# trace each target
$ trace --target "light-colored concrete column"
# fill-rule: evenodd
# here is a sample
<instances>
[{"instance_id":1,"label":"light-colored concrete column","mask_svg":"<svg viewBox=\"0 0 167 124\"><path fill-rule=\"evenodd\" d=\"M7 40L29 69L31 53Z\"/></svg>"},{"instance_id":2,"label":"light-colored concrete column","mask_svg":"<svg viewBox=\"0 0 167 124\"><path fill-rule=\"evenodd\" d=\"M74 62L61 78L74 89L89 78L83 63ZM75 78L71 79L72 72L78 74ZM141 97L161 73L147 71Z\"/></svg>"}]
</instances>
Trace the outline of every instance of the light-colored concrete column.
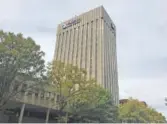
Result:
<instances>
[{"instance_id":1,"label":"light-colored concrete column","mask_svg":"<svg viewBox=\"0 0 167 124\"><path fill-rule=\"evenodd\" d=\"M67 33L66 36L66 41L65 54L64 56L65 58L64 57L65 61L64 59L66 65L68 62L68 56L69 50L70 36L70 29L67 29L69 30L65 33Z\"/></svg>"},{"instance_id":2,"label":"light-colored concrete column","mask_svg":"<svg viewBox=\"0 0 167 124\"><path fill-rule=\"evenodd\" d=\"M88 76L87 74L87 79L89 80L91 76L90 75L90 53L91 49L90 51L91 48L90 48L92 40L91 42L91 20L88 25L88 33L87 46L87 55L86 53L87 60L87 64L86 69L87 67L87 72ZM91 15L89 15L88 17L89 19Z\"/></svg>"},{"instance_id":3,"label":"light-colored concrete column","mask_svg":"<svg viewBox=\"0 0 167 124\"><path fill-rule=\"evenodd\" d=\"M96 62L95 64L96 59L95 61L96 55L96 49L95 51L96 43L96 20L93 20L92 24L93 22L92 26L93 25L92 31L93 29L92 33L93 31L92 36L92 42L91 40L92 44L92 52L91 55L92 53L91 57L92 69L91 77L92 76L93 78L97 78L95 76L95 70ZM95 12L94 10L93 16L95 19L94 15L95 17Z\"/></svg>"},{"instance_id":4,"label":"light-colored concrete column","mask_svg":"<svg viewBox=\"0 0 167 124\"><path fill-rule=\"evenodd\" d=\"M78 48L77 44L78 40L77 42L78 32L78 28L77 26L74 30L75 36L73 42L74 42L73 49L73 65L76 66L76 61L77 49L78 49L77 46Z\"/></svg>"},{"instance_id":5,"label":"light-colored concrete column","mask_svg":"<svg viewBox=\"0 0 167 124\"><path fill-rule=\"evenodd\" d=\"M102 54L102 48L103 40L101 34L102 36L102 32L103 30L101 25L102 23L100 16L97 22L97 79L98 83L99 83L103 86L104 86L102 78L103 73L102 62L103 57Z\"/></svg>"},{"instance_id":6,"label":"light-colored concrete column","mask_svg":"<svg viewBox=\"0 0 167 124\"><path fill-rule=\"evenodd\" d=\"M62 59L63 50L62 52L63 49L63 45L64 37L64 32L62 32L61 39L60 48L59 57L59 61L63 60Z\"/></svg>"},{"instance_id":7,"label":"light-colored concrete column","mask_svg":"<svg viewBox=\"0 0 167 124\"><path fill-rule=\"evenodd\" d=\"M104 70L104 20L102 19L100 19L101 23L100 21L100 41L101 39L100 44L100 50L99 48L100 52L99 56L101 57L99 57L100 61L100 66L98 67L102 68L99 70L101 70L100 74L101 74L100 78L101 76L101 81L104 87L104 82L105 84L104 79L104 75L105 77Z\"/></svg>"},{"instance_id":8,"label":"light-colored concrete column","mask_svg":"<svg viewBox=\"0 0 167 124\"><path fill-rule=\"evenodd\" d=\"M81 24L80 28L79 35L78 43L79 41L78 50L78 63L77 64L79 68L82 68L81 63L82 59L81 61L82 56L81 54L83 47L82 49L83 46L82 45L83 41L82 43L83 39L81 38L83 38L82 34L83 36L83 26Z\"/></svg>"},{"instance_id":9,"label":"light-colored concrete column","mask_svg":"<svg viewBox=\"0 0 167 124\"><path fill-rule=\"evenodd\" d=\"M18 123L22 123L22 121L24 114L25 104L23 104L21 108L21 111L19 117Z\"/></svg>"},{"instance_id":10,"label":"light-colored concrete column","mask_svg":"<svg viewBox=\"0 0 167 124\"><path fill-rule=\"evenodd\" d=\"M45 123L48 123L49 119L50 109L49 107L47 110Z\"/></svg>"},{"instance_id":11,"label":"light-colored concrete column","mask_svg":"<svg viewBox=\"0 0 167 124\"><path fill-rule=\"evenodd\" d=\"M60 59L62 63L64 60L65 47L66 43L65 45L66 37L66 31L64 31L63 34L62 38L61 51L61 56L59 57L62 59Z\"/></svg>"},{"instance_id":12,"label":"light-colored concrete column","mask_svg":"<svg viewBox=\"0 0 167 124\"><path fill-rule=\"evenodd\" d=\"M70 36L71 34L70 39L69 52L69 63L72 64L73 60L72 62L73 56L73 51L72 53L73 49L73 45L74 41L73 42L74 38L75 35L74 34L74 29L72 28L70 32L71 32Z\"/></svg>"},{"instance_id":13,"label":"light-colored concrete column","mask_svg":"<svg viewBox=\"0 0 167 124\"><path fill-rule=\"evenodd\" d=\"M61 57L61 51L62 47L61 49L62 45L62 41L63 33L61 33L58 40L55 42L59 42L58 45L58 47L56 51L57 51L56 55L57 53L56 57L57 56L56 60L60 61Z\"/></svg>"},{"instance_id":14,"label":"light-colored concrete column","mask_svg":"<svg viewBox=\"0 0 167 124\"><path fill-rule=\"evenodd\" d=\"M86 71L86 65L85 67L86 63L85 65L86 61L86 56L85 55L86 51L85 53L86 49L86 41L87 37L86 39L87 33L87 23L85 22L86 18L86 16L84 16L84 23L85 21L83 28L83 35L82 33L83 37L82 36L83 39L82 44L83 42L82 47L82 61L81 68L85 69Z\"/></svg>"},{"instance_id":15,"label":"light-colored concrete column","mask_svg":"<svg viewBox=\"0 0 167 124\"><path fill-rule=\"evenodd\" d=\"M60 40L60 34L57 34L56 37L57 41L56 42L54 54L54 59L55 61L58 57L58 53L59 55L58 51Z\"/></svg>"}]
</instances>

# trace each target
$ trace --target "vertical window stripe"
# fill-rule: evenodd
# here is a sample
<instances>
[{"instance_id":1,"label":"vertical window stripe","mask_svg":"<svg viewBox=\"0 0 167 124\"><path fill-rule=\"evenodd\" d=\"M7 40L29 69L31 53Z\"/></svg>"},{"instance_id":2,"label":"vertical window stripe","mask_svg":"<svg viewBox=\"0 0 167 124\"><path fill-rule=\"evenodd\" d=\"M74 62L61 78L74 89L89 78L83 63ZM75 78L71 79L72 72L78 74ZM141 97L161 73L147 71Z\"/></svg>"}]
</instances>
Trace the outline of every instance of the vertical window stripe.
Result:
<instances>
[{"instance_id":1,"label":"vertical window stripe","mask_svg":"<svg viewBox=\"0 0 167 124\"><path fill-rule=\"evenodd\" d=\"M71 42L71 36L72 30L70 28L69 35L69 41L68 54L67 52L68 55L67 62L69 62L70 53L71 51L70 52L71 48L70 50Z\"/></svg>"},{"instance_id":2,"label":"vertical window stripe","mask_svg":"<svg viewBox=\"0 0 167 124\"><path fill-rule=\"evenodd\" d=\"M90 45L90 78L92 74L92 47L93 43L92 45L93 41L93 20L91 23L91 34L90 38L91 36L90 40L91 38Z\"/></svg>"},{"instance_id":3,"label":"vertical window stripe","mask_svg":"<svg viewBox=\"0 0 167 124\"><path fill-rule=\"evenodd\" d=\"M88 41L88 33L89 23L87 23L86 32L86 39L85 46L86 44L85 51L85 69L87 69L87 53L88 43L87 39Z\"/></svg>"},{"instance_id":4,"label":"vertical window stripe","mask_svg":"<svg viewBox=\"0 0 167 124\"><path fill-rule=\"evenodd\" d=\"M78 55L79 43L79 35L80 31L79 33L80 29L80 25L78 28L78 34L76 43L77 45L76 50L77 48L76 53L76 65L78 65L77 60L78 62Z\"/></svg>"},{"instance_id":5,"label":"vertical window stripe","mask_svg":"<svg viewBox=\"0 0 167 124\"><path fill-rule=\"evenodd\" d=\"M74 56L74 51L75 47L74 49L75 45L75 38L76 28L74 28L74 29L73 42L72 55L72 62L73 64Z\"/></svg>"},{"instance_id":6,"label":"vertical window stripe","mask_svg":"<svg viewBox=\"0 0 167 124\"><path fill-rule=\"evenodd\" d=\"M82 67L83 55L83 36L84 26L83 24L82 32L81 36L82 34L81 39L81 56L80 67Z\"/></svg>"}]
</instances>

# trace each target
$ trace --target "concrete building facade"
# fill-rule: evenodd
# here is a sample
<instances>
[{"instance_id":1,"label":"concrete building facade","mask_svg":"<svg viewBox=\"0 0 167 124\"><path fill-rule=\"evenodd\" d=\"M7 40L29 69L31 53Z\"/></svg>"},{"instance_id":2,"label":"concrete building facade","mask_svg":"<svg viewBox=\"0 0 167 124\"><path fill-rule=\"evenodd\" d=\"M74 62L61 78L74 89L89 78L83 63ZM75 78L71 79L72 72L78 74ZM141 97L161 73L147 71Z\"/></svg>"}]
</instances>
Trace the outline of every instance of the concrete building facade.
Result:
<instances>
[{"instance_id":1,"label":"concrete building facade","mask_svg":"<svg viewBox=\"0 0 167 124\"><path fill-rule=\"evenodd\" d=\"M108 89L111 93L115 102L115 104L119 104L119 92L118 79L117 64L116 41L116 28L113 22L103 7L104 6L100 6L100 7L94 9L73 18L69 20L58 25L57 32L57 36L55 52L54 59L65 63L72 64L81 68L85 69L87 72L87 79L94 78L105 88Z\"/></svg>"}]
</instances>

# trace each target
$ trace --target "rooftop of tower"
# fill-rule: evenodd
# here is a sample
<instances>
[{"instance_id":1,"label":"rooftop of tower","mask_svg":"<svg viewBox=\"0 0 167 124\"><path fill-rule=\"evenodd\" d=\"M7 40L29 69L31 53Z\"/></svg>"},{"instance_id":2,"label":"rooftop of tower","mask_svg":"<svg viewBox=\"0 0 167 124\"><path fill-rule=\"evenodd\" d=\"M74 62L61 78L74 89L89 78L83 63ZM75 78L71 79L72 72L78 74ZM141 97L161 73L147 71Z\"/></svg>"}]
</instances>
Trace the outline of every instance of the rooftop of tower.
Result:
<instances>
[{"instance_id":1,"label":"rooftop of tower","mask_svg":"<svg viewBox=\"0 0 167 124\"><path fill-rule=\"evenodd\" d=\"M97 8L90 9L87 11L83 12L80 14L76 15L71 18L60 23L61 24L73 18L73 17L80 16L81 16L87 13L96 9L100 9L100 8L105 10L102 4L101 6L95 7Z\"/></svg>"},{"instance_id":2,"label":"rooftop of tower","mask_svg":"<svg viewBox=\"0 0 167 124\"><path fill-rule=\"evenodd\" d=\"M76 15L69 19L61 22L60 24L59 22L59 25L63 25L62 24L67 22L71 20L76 17L80 17L85 15L90 12L96 10L100 10L101 12L100 16L103 17L104 17L104 15L108 17L112 23L113 23L113 22L110 17L109 15L103 6L104 5L101 5L97 7L89 10L78 15Z\"/></svg>"}]
</instances>

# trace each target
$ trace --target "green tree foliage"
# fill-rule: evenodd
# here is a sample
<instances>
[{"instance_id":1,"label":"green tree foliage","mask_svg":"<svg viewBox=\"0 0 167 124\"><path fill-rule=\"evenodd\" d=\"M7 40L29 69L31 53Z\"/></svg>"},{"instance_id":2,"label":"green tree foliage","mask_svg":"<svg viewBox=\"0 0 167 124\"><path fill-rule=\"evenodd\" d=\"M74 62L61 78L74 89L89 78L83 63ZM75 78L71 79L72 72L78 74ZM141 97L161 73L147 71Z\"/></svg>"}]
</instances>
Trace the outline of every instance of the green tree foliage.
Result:
<instances>
[{"instance_id":1,"label":"green tree foliage","mask_svg":"<svg viewBox=\"0 0 167 124\"><path fill-rule=\"evenodd\" d=\"M121 122L134 123L164 123L166 122L165 118L162 114L158 112L154 109L149 107L143 103L137 100L133 99L129 99L128 102L121 105L120 104L119 111L119 117Z\"/></svg>"},{"instance_id":2,"label":"green tree foliage","mask_svg":"<svg viewBox=\"0 0 167 124\"><path fill-rule=\"evenodd\" d=\"M39 45L36 45L35 41L29 37L28 38L24 38L21 34L7 33L0 31L0 109L12 98L13 98L20 92L27 89L27 88L31 88L36 85L43 80L45 68L43 57L45 53L41 51ZM25 84L24 86L21 84Z\"/></svg>"},{"instance_id":3,"label":"green tree foliage","mask_svg":"<svg viewBox=\"0 0 167 124\"><path fill-rule=\"evenodd\" d=\"M77 103L73 106L71 106L72 111L70 112L69 121L75 123L114 123L118 122L118 110L116 106L114 106L112 101L110 100L109 100L105 102L100 104L97 104L93 106L90 105L90 103L79 104Z\"/></svg>"},{"instance_id":4,"label":"green tree foliage","mask_svg":"<svg viewBox=\"0 0 167 124\"><path fill-rule=\"evenodd\" d=\"M90 80L86 80L86 74L85 70L77 68L76 66L72 66L71 64L65 64L60 62L54 61L53 62L49 67L48 70L48 76L50 80L49 82L52 82L52 90L55 90L60 96L57 102L61 114L64 110L67 114L64 116L61 115L61 120L60 118L58 119L65 122L69 121L76 122L111 122L115 121L116 116L117 108L111 103L114 103L110 101L111 97L107 91L99 85L98 85L96 81L92 79Z\"/></svg>"}]
</instances>

